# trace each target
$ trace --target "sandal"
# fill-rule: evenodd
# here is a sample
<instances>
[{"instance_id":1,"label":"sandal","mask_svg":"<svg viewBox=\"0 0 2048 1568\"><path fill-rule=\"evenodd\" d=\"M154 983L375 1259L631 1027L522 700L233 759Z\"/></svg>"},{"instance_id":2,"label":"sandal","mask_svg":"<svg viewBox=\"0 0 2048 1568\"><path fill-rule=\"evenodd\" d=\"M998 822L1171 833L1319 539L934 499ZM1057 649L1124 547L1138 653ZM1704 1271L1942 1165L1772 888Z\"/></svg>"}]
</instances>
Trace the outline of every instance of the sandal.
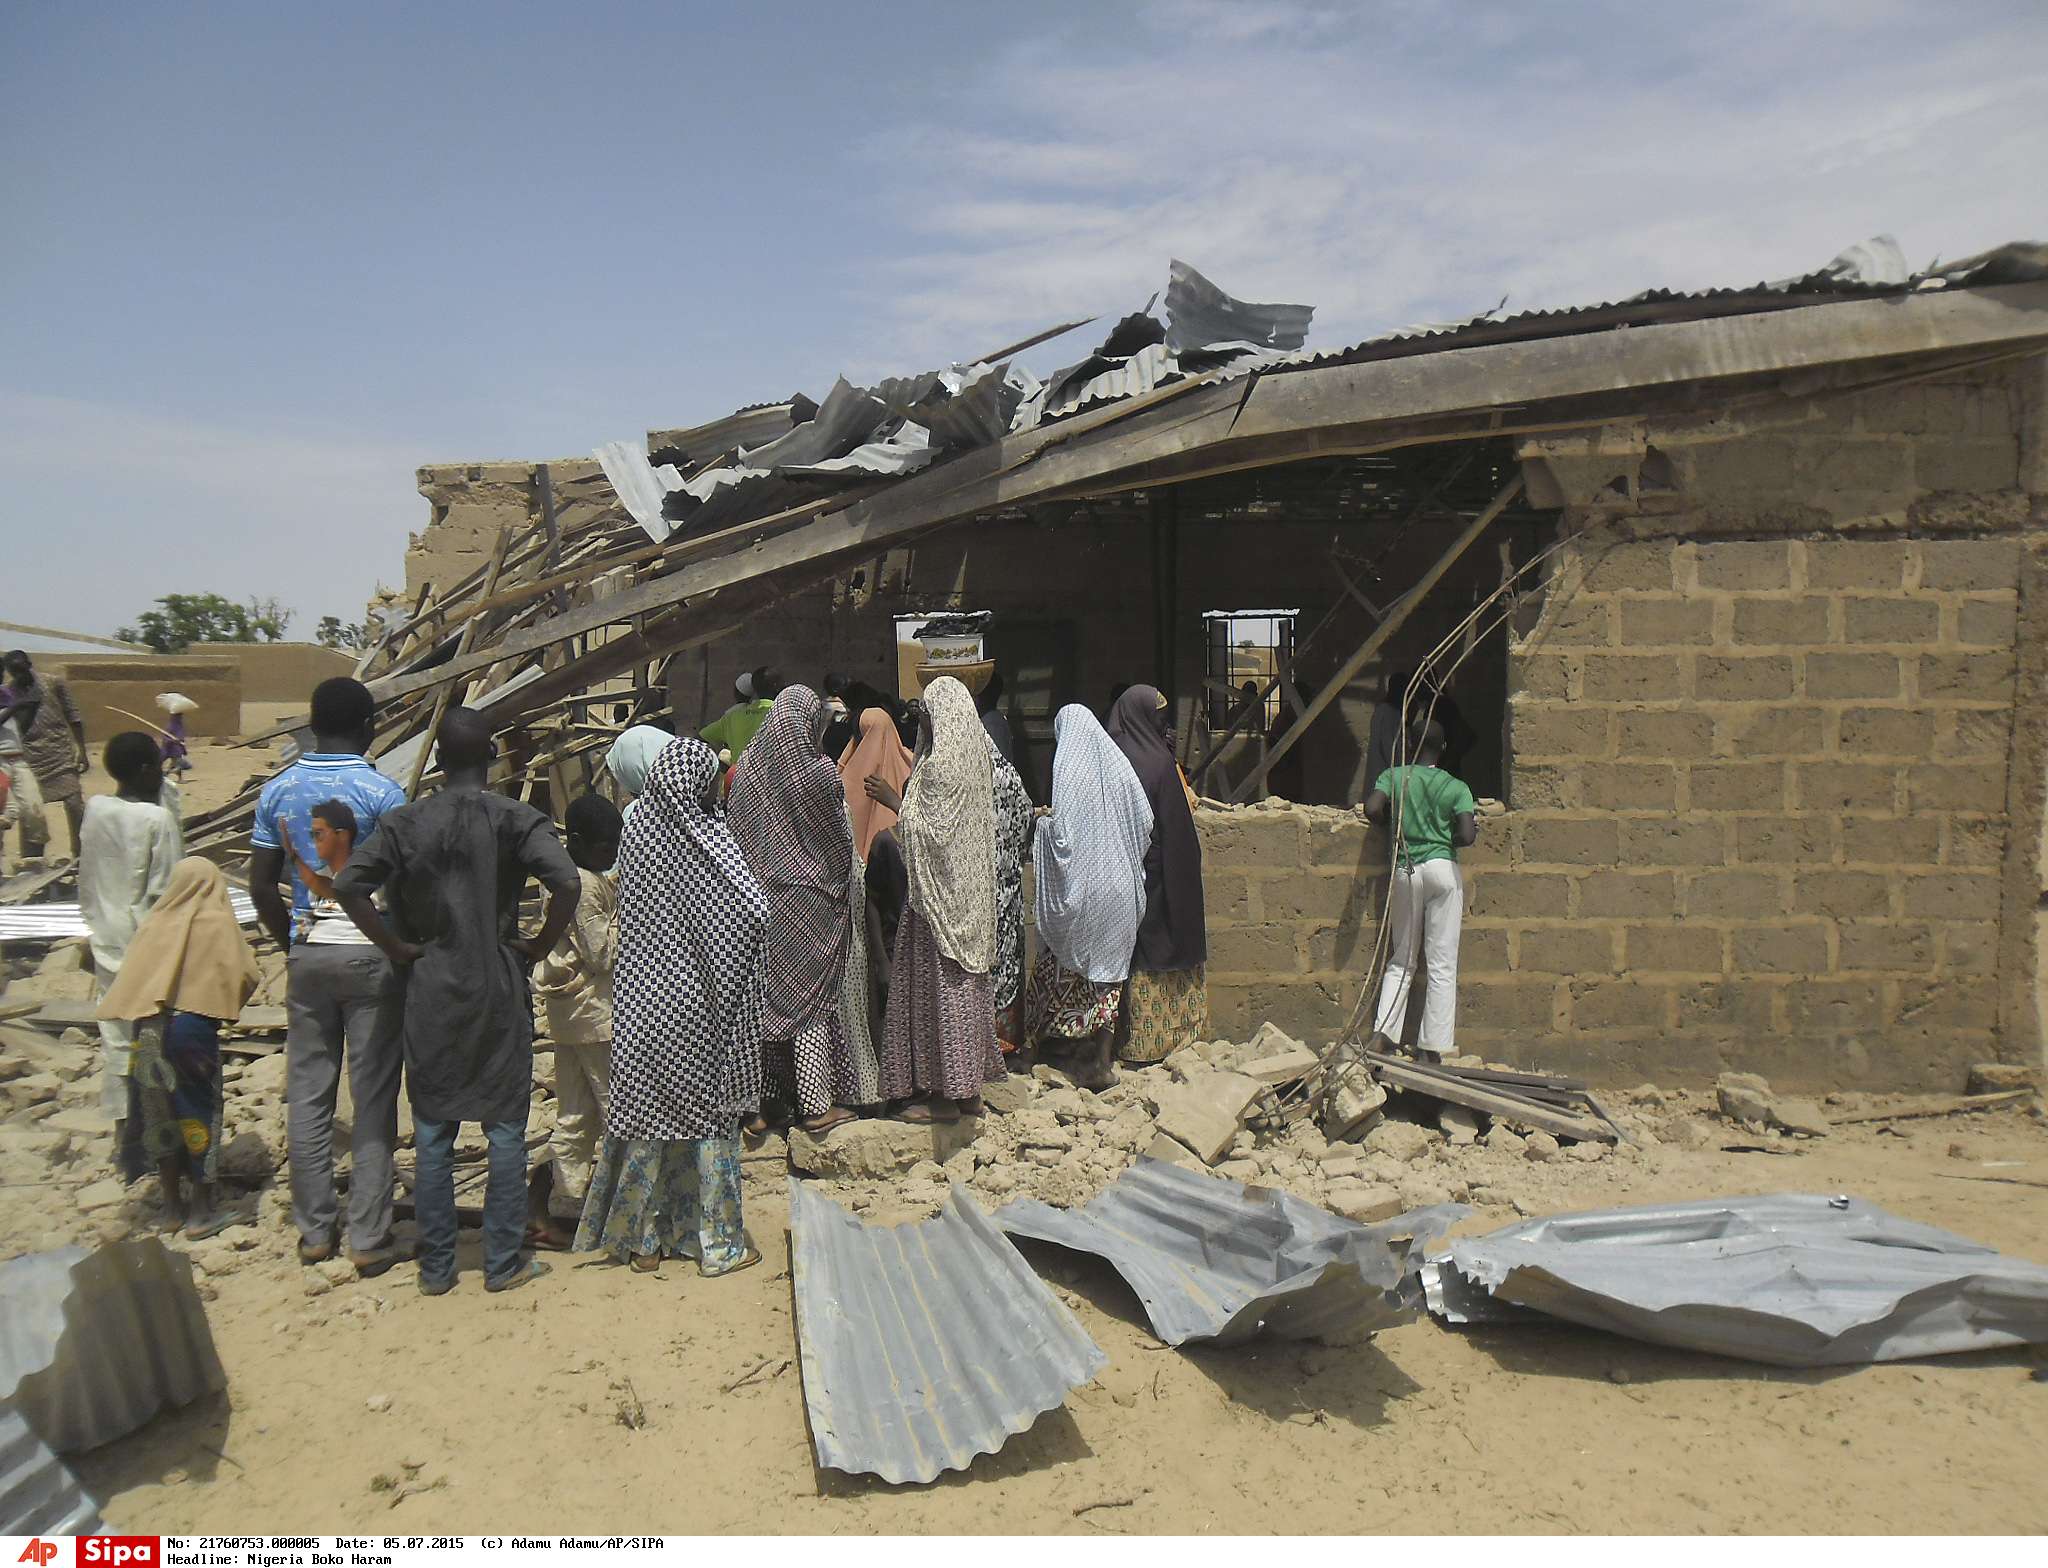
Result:
<instances>
[{"instance_id":1,"label":"sandal","mask_svg":"<svg viewBox=\"0 0 2048 1568\"><path fill-rule=\"evenodd\" d=\"M949 1124L957 1122L960 1118L959 1110L949 1104L943 1110L929 1102L915 1102L904 1107L896 1113L895 1119L912 1125Z\"/></svg>"},{"instance_id":2,"label":"sandal","mask_svg":"<svg viewBox=\"0 0 2048 1568\"><path fill-rule=\"evenodd\" d=\"M222 1209L205 1216L192 1218L186 1223L183 1234L187 1241L200 1241L219 1234L228 1228L242 1222L242 1217L232 1210Z\"/></svg>"},{"instance_id":3,"label":"sandal","mask_svg":"<svg viewBox=\"0 0 2048 1568\"><path fill-rule=\"evenodd\" d=\"M761 1262L763 1255L758 1248L750 1246L744 1257L730 1268L723 1270L715 1277L724 1277L747 1269Z\"/></svg>"},{"instance_id":4,"label":"sandal","mask_svg":"<svg viewBox=\"0 0 2048 1568\"><path fill-rule=\"evenodd\" d=\"M555 1252L567 1252L572 1250L571 1238L553 1226L536 1223L529 1226L523 1242L528 1249Z\"/></svg>"},{"instance_id":5,"label":"sandal","mask_svg":"<svg viewBox=\"0 0 2048 1568\"><path fill-rule=\"evenodd\" d=\"M644 1274L654 1274L658 1272L661 1261L660 1253L648 1254L633 1253L628 1256L628 1266L631 1271Z\"/></svg>"},{"instance_id":6,"label":"sandal","mask_svg":"<svg viewBox=\"0 0 2048 1568\"><path fill-rule=\"evenodd\" d=\"M836 1107L818 1117L802 1120L795 1125L806 1133L814 1137L821 1136L840 1126L857 1119L854 1112L844 1107Z\"/></svg>"},{"instance_id":7,"label":"sandal","mask_svg":"<svg viewBox=\"0 0 2048 1568\"><path fill-rule=\"evenodd\" d=\"M509 1276L501 1281L486 1281L486 1292L499 1293L515 1289L553 1273L549 1263L536 1259L529 1259Z\"/></svg>"}]
</instances>

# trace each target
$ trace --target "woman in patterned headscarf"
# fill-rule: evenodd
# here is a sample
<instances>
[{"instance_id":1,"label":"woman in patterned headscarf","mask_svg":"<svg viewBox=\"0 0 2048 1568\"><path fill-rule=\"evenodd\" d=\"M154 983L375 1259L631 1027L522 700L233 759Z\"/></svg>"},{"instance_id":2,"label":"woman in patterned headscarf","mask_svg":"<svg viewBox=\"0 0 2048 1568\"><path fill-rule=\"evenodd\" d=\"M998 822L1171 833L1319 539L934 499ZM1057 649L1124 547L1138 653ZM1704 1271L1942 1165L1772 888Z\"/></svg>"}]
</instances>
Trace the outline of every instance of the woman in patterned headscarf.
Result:
<instances>
[{"instance_id":1,"label":"woman in patterned headscarf","mask_svg":"<svg viewBox=\"0 0 2048 1568\"><path fill-rule=\"evenodd\" d=\"M1024 861L1029 854L1035 819L1031 802L1018 771L1003 754L999 742L990 734L996 854L997 930L992 984L999 1048L1013 1060L1025 1041L1021 1006L1024 948L1022 884Z\"/></svg>"},{"instance_id":2,"label":"woman in patterned headscarf","mask_svg":"<svg viewBox=\"0 0 2048 1568\"><path fill-rule=\"evenodd\" d=\"M769 1070L785 1087L793 1077L796 1107L804 1130L821 1133L853 1117L844 1106L878 1101L881 1088L866 1030L864 1004L849 1024L843 1002L853 941L853 920L863 898L846 800L838 770L819 753L826 711L816 691L797 685L782 691L736 767L728 808L732 831L771 902L764 962L764 1039ZM748 1130L758 1133L766 1127L758 1118Z\"/></svg>"},{"instance_id":3,"label":"woman in patterned headscarf","mask_svg":"<svg viewBox=\"0 0 2048 1568\"><path fill-rule=\"evenodd\" d=\"M909 892L894 951L882 1056L882 1088L891 1100L906 1102L897 1114L913 1122L950 1121L980 1112L981 1085L1006 1076L994 1029L994 992L991 974L997 959L996 836L992 752L967 688L949 676L931 684L920 707L917 762L905 793L895 834L905 862Z\"/></svg>"},{"instance_id":4,"label":"woman in patterned headscarf","mask_svg":"<svg viewBox=\"0 0 2048 1568\"><path fill-rule=\"evenodd\" d=\"M770 904L715 805L720 779L718 760L700 740L673 737L646 774L638 808L626 824L619 855L619 942L613 980L614 1005L606 1127L574 1246L579 1252L606 1248L641 1272L655 1272L662 1256L695 1257L704 1275L729 1273L760 1260L743 1224L736 1124L760 1099L761 953Z\"/></svg>"}]
</instances>

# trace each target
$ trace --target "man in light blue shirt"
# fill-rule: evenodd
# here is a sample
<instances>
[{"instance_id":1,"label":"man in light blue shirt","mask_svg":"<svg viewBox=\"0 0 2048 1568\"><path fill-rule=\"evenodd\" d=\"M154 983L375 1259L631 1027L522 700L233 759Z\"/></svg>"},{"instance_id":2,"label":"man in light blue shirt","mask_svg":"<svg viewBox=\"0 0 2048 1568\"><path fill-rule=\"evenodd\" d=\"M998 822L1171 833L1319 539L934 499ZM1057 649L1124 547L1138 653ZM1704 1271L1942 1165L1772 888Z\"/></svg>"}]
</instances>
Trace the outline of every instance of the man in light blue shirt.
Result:
<instances>
[{"instance_id":1,"label":"man in light blue shirt","mask_svg":"<svg viewBox=\"0 0 2048 1568\"><path fill-rule=\"evenodd\" d=\"M338 800L354 814L357 846L369 839L382 815L406 802L403 788L379 772L363 755L374 738L375 699L362 683L338 676L315 687L310 708L315 747L266 784L259 798L251 838L250 892L266 930L288 954L286 1100L293 1219L300 1232L299 1260L310 1265L332 1258L341 1243L331 1143L339 1079L345 1050L354 1108L351 1132L352 1171L347 1230L348 1254L364 1278L381 1273L400 1259L392 1241L397 1103L401 1073L402 978L379 949L360 938L348 921L321 918L325 904L287 864L320 864L311 829L314 808ZM279 887L288 873L294 882L290 914Z\"/></svg>"}]
</instances>

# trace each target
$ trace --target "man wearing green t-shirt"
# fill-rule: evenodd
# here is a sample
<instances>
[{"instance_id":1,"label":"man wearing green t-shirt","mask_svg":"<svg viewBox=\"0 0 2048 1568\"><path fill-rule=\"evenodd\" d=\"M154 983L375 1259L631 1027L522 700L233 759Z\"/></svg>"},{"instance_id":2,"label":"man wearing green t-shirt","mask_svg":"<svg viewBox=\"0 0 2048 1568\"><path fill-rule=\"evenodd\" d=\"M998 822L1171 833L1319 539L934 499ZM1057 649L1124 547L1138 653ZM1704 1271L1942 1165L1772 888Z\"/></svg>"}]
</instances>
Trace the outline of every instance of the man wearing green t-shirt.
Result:
<instances>
[{"instance_id":1,"label":"man wearing green t-shirt","mask_svg":"<svg viewBox=\"0 0 2048 1568\"><path fill-rule=\"evenodd\" d=\"M1427 982L1416 1056L1439 1060L1453 1051L1458 953L1463 895L1456 850L1477 842L1476 801L1465 783L1438 767L1445 740L1442 727L1419 715L1408 736L1416 763L1391 767L1381 774L1363 806L1368 819L1387 824L1396 844L1388 915L1389 957L1376 1017L1375 1033L1397 1043L1406 1015L1419 946L1426 967Z\"/></svg>"},{"instance_id":2,"label":"man wearing green t-shirt","mask_svg":"<svg viewBox=\"0 0 2048 1568\"><path fill-rule=\"evenodd\" d=\"M765 667L742 674L735 682L735 704L700 731L701 737L714 753L727 754L728 763L735 763L764 723L779 687L771 673Z\"/></svg>"}]
</instances>

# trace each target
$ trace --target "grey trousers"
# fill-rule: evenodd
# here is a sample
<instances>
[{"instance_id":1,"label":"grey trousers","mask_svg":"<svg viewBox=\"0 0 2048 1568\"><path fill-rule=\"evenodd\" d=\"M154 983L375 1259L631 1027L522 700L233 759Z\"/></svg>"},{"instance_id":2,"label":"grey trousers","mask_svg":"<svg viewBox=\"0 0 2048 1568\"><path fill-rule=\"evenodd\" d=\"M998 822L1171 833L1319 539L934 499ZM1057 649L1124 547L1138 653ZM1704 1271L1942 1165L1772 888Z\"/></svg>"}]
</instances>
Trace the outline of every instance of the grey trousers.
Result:
<instances>
[{"instance_id":1,"label":"grey trousers","mask_svg":"<svg viewBox=\"0 0 2048 1568\"><path fill-rule=\"evenodd\" d=\"M340 1070L346 1053L353 1107L347 1245L352 1252L368 1252L386 1243L393 1221L397 1101L402 1072L403 983L386 957L373 946L297 944L288 956L286 1105L293 1220L304 1241L323 1246L336 1234L338 1213L332 1143Z\"/></svg>"}]
</instances>

